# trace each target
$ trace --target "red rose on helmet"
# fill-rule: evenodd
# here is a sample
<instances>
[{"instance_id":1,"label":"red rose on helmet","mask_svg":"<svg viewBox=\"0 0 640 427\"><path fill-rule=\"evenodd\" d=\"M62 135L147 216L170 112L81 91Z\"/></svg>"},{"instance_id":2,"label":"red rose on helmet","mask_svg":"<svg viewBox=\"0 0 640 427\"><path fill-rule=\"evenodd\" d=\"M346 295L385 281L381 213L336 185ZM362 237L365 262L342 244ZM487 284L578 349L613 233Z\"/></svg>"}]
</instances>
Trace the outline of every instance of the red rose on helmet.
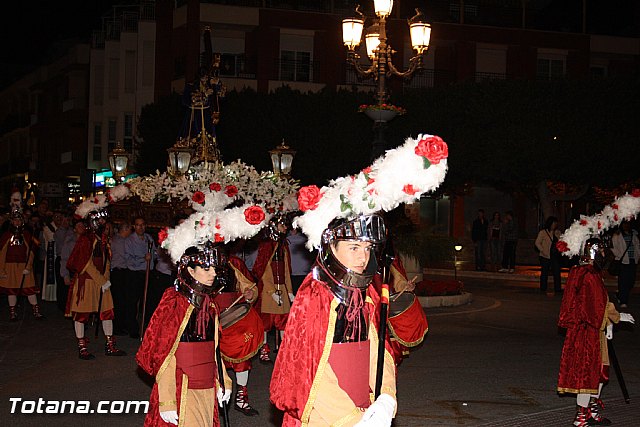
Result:
<instances>
[{"instance_id":1,"label":"red rose on helmet","mask_svg":"<svg viewBox=\"0 0 640 427\"><path fill-rule=\"evenodd\" d=\"M261 223L265 218L265 214L263 209L259 206L251 206L244 210L245 219L249 224L256 225Z\"/></svg>"},{"instance_id":2,"label":"red rose on helmet","mask_svg":"<svg viewBox=\"0 0 640 427\"><path fill-rule=\"evenodd\" d=\"M640 189L636 189L638 188L634 189L633 188L631 195L634 197L640 197Z\"/></svg>"},{"instance_id":3,"label":"red rose on helmet","mask_svg":"<svg viewBox=\"0 0 640 427\"><path fill-rule=\"evenodd\" d=\"M446 159L448 156L448 146L439 136L431 136L421 139L415 149L416 154L425 158L432 164L438 164L442 159Z\"/></svg>"},{"instance_id":4,"label":"red rose on helmet","mask_svg":"<svg viewBox=\"0 0 640 427\"><path fill-rule=\"evenodd\" d=\"M556 248L557 248L559 252L567 252L569 249L568 245L566 242L562 241L558 241L556 244Z\"/></svg>"},{"instance_id":5,"label":"red rose on helmet","mask_svg":"<svg viewBox=\"0 0 640 427\"><path fill-rule=\"evenodd\" d=\"M219 233L215 233L214 238L214 242L218 243L220 242L224 242L224 239Z\"/></svg>"},{"instance_id":6,"label":"red rose on helmet","mask_svg":"<svg viewBox=\"0 0 640 427\"><path fill-rule=\"evenodd\" d=\"M221 185L218 183L211 183L209 186L210 191L215 191L217 192L221 190Z\"/></svg>"},{"instance_id":7,"label":"red rose on helmet","mask_svg":"<svg viewBox=\"0 0 640 427\"><path fill-rule=\"evenodd\" d=\"M415 189L412 184L407 184L403 187L402 191L407 194L412 196L419 191Z\"/></svg>"},{"instance_id":8,"label":"red rose on helmet","mask_svg":"<svg viewBox=\"0 0 640 427\"><path fill-rule=\"evenodd\" d=\"M230 185L225 187L225 194L229 197L231 198L237 195L238 194L238 190L236 186L232 185Z\"/></svg>"},{"instance_id":9,"label":"red rose on helmet","mask_svg":"<svg viewBox=\"0 0 640 427\"><path fill-rule=\"evenodd\" d=\"M196 191L192 196L192 201L199 204L203 204L205 200L205 196L203 192L200 191Z\"/></svg>"},{"instance_id":10,"label":"red rose on helmet","mask_svg":"<svg viewBox=\"0 0 640 427\"><path fill-rule=\"evenodd\" d=\"M168 236L168 227L163 227L158 233L158 241L161 246Z\"/></svg>"},{"instance_id":11,"label":"red rose on helmet","mask_svg":"<svg viewBox=\"0 0 640 427\"><path fill-rule=\"evenodd\" d=\"M304 211L313 210L317 207L319 202L322 197L322 194L317 186L311 185L300 188L298 194L298 202L300 210L304 212Z\"/></svg>"}]
</instances>

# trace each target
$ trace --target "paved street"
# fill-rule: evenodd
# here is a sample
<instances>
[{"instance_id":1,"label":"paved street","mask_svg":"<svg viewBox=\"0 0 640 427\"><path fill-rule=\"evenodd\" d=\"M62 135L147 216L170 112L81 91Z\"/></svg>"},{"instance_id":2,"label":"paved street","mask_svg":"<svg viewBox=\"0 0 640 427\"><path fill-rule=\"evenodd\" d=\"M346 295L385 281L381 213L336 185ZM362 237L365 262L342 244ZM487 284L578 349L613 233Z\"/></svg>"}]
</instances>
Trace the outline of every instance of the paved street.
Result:
<instances>
[{"instance_id":1,"label":"paved street","mask_svg":"<svg viewBox=\"0 0 640 427\"><path fill-rule=\"evenodd\" d=\"M539 295L536 282L515 280L505 276L479 275L464 278L466 289L474 295L472 304L460 307L428 309L430 331L423 346L400 366L398 380L399 407L394 426L570 426L574 413L575 398L559 397L555 392L558 364L563 340L556 325L561 298L557 296ZM133 357L139 343L127 337L121 337L119 343L130 355L122 358L107 358L102 354L103 338L92 340L90 347L97 357L92 361L79 361L71 323L62 317L53 304L45 302L44 311L48 318L46 322L36 322L28 311L23 321L9 324L6 298L1 298L0 303L0 412L4 424L14 427L39 425L54 426L72 425L119 426L141 425L144 416L132 414L105 415L96 413L67 415L37 414L10 414L12 398L18 397L24 400L89 400L95 408L100 400L118 401L147 400L150 387L138 372ZM631 404L625 406L615 374L604 391L605 411L615 426L638 426L640 417L640 369L636 356L640 353L639 331L627 327L617 329L614 337L617 352L631 397ZM250 399L261 415L250 419L231 409L231 426L279 425L280 416L268 402L268 383L272 367L256 361L249 382ZM635 294L629 310L639 319L640 295Z\"/></svg>"}]
</instances>

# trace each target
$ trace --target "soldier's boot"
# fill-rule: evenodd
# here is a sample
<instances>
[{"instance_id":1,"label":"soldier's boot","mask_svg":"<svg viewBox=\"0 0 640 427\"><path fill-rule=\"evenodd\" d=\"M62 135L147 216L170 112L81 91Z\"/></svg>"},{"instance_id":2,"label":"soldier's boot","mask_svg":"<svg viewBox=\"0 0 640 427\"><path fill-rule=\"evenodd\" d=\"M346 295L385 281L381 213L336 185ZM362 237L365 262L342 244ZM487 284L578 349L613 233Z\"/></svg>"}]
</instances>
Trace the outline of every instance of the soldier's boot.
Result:
<instances>
[{"instance_id":1,"label":"soldier's boot","mask_svg":"<svg viewBox=\"0 0 640 427\"><path fill-rule=\"evenodd\" d=\"M79 358L83 360L90 360L95 359L95 356L91 353L89 352L87 347L89 342L88 338L78 338L78 342Z\"/></svg>"},{"instance_id":2,"label":"soldier's boot","mask_svg":"<svg viewBox=\"0 0 640 427\"><path fill-rule=\"evenodd\" d=\"M591 417L589 421L591 425L606 426L611 425L611 421L601 415L601 412L604 408L604 404L601 399L593 397L590 399L589 408Z\"/></svg>"},{"instance_id":3,"label":"soldier's boot","mask_svg":"<svg viewBox=\"0 0 640 427\"><path fill-rule=\"evenodd\" d=\"M107 335L109 336L106 336L105 347L105 355L108 356L125 356L126 354L127 353L122 350L118 349L116 346L116 341L115 336L111 335Z\"/></svg>"},{"instance_id":4,"label":"soldier's boot","mask_svg":"<svg viewBox=\"0 0 640 427\"><path fill-rule=\"evenodd\" d=\"M32 306L32 310L34 318L38 320L44 320L45 318L45 316L41 313L39 304L33 304Z\"/></svg>"},{"instance_id":5,"label":"soldier's boot","mask_svg":"<svg viewBox=\"0 0 640 427\"><path fill-rule=\"evenodd\" d=\"M234 408L242 413L247 416L254 416L259 414L257 410L250 406L249 401L247 387L245 386L238 386L237 389L235 401Z\"/></svg>"},{"instance_id":6,"label":"soldier's boot","mask_svg":"<svg viewBox=\"0 0 640 427\"><path fill-rule=\"evenodd\" d=\"M265 363L271 362L270 355L270 350L269 346L266 342L262 347L259 352L259 360L262 362L267 362Z\"/></svg>"},{"instance_id":7,"label":"soldier's boot","mask_svg":"<svg viewBox=\"0 0 640 427\"><path fill-rule=\"evenodd\" d=\"M18 316L17 311L15 306L10 306L9 309L9 321L14 322L18 320Z\"/></svg>"}]
</instances>

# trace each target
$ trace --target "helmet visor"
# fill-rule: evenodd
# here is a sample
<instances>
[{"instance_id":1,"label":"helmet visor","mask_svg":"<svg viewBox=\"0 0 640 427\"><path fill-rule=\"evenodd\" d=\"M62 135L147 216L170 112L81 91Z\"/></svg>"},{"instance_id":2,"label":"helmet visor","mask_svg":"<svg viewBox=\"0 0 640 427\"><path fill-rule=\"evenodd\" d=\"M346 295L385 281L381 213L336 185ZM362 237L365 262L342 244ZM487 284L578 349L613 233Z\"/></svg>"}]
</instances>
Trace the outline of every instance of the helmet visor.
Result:
<instances>
[{"instance_id":1,"label":"helmet visor","mask_svg":"<svg viewBox=\"0 0 640 427\"><path fill-rule=\"evenodd\" d=\"M376 244L382 244L386 239L386 231L383 219L377 215L362 215L350 220L331 229L329 239L332 240L354 240L367 241Z\"/></svg>"}]
</instances>

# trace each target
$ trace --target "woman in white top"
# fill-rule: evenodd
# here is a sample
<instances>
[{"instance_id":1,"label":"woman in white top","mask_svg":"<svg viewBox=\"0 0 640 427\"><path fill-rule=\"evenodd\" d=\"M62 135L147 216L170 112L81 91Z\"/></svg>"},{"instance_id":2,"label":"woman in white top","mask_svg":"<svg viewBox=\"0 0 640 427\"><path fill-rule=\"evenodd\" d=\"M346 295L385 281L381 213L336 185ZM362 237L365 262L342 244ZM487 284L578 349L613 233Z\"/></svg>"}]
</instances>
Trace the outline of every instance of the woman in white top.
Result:
<instances>
[{"instance_id":1,"label":"woman in white top","mask_svg":"<svg viewBox=\"0 0 640 427\"><path fill-rule=\"evenodd\" d=\"M546 294L547 290L549 271L553 275L554 285L554 292L558 294L562 293L560 267L560 253L555 246L558 241L561 233L557 228L558 224L558 219L553 216L549 216L545 222L545 227L539 232L535 242L535 245L539 252L539 258L541 266L540 287L540 292Z\"/></svg>"}]
</instances>

